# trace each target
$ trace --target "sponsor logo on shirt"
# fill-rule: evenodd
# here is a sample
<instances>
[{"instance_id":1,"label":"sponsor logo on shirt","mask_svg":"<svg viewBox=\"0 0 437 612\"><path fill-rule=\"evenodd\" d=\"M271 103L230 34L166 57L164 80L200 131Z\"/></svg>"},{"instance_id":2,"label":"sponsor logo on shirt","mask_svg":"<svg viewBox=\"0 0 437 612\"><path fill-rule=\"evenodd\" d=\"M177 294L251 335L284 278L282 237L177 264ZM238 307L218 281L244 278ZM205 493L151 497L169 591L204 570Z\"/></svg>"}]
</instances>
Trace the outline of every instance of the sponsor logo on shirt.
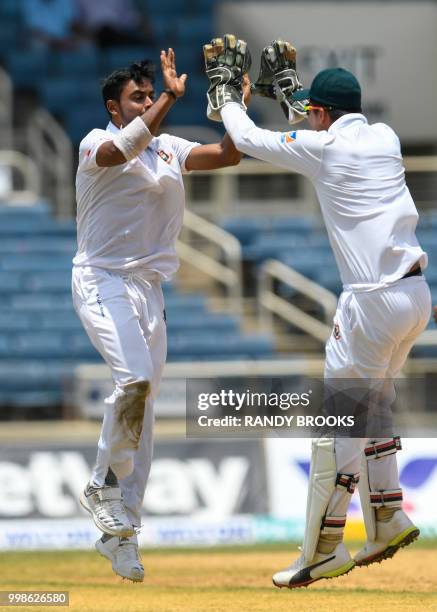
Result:
<instances>
[{"instance_id":1,"label":"sponsor logo on shirt","mask_svg":"<svg viewBox=\"0 0 437 612\"><path fill-rule=\"evenodd\" d=\"M281 138L281 143L290 143L296 140L297 136L295 131L291 132L288 132L282 133Z\"/></svg>"},{"instance_id":2,"label":"sponsor logo on shirt","mask_svg":"<svg viewBox=\"0 0 437 612\"><path fill-rule=\"evenodd\" d=\"M161 149L157 151L157 153L167 164L171 164L173 157L172 153L167 153L163 150Z\"/></svg>"},{"instance_id":3,"label":"sponsor logo on shirt","mask_svg":"<svg viewBox=\"0 0 437 612\"><path fill-rule=\"evenodd\" d=\"M336 324L335 322L333 330L333 335L336 341L337 339L337 341L341 340L340 326L337 322Z\"/></svg>"}]
</instances>

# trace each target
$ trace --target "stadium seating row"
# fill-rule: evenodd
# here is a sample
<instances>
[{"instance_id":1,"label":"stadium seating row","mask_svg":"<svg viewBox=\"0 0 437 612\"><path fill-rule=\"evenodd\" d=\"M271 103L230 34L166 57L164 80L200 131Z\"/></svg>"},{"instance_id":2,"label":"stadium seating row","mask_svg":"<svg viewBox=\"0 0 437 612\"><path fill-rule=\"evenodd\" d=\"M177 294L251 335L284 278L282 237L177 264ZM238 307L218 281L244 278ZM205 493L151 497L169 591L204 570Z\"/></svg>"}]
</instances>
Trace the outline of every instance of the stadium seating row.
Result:
<instances>
[{"instance_id":1,"label":"stadium seating row","mask_svg":"<svg viewBox=\"0 0 437 612\"><path fill-rule=\"evenodd\" d=\"M92 346L73 310L71 296L71 262L75 249L75 221L58 221L53 218L47 205L42 202L31 208L0 207L0 405L19 406L60 406L65 388L70 385L75 366L82 362L102 362L101 358ZM270 358L274 350L273 337L262 335L245 335L241 333L239 319L232 315L211 313L208 309L206 294L201 293L181 294L174 285L164 284L168 331L168 361L217 360Z\"/></svg>"},{"instance_id":2,"label":"stadium seating row","mask_svg":"<svg viewBox=\"0 0 437 612\"><path fill-rule=\"evenodd\" d=\"M159 50L173 45L177 54L177 67L180 72L187 72L190 76L186 95L182 104L175 105L166 120L169 125L196 125L207 124L205 113L199 111L199 101L204 100L205 82L202 72L203 61L201 50L202 44L212 36L212 17L215 0L195 0L188 2L181 0L170 0L165 3L149 2L151 26L155 39L155 46L116 47L105 49L88 47L72 51L53 51L46 49L29 49L22 18L23 6L20 0L3 0L0 4L0 61L11 75L15 86L37 92L41 104L56 116L64 126L76 145L87 132L96 127L104 128L108 120L100 96L99 83L104 76L116 69L147 58L159 64ZM158 71L156 89L161 90L160 76ZM77 87L77 78L81 80L81 86Z\"/></svg>"}]
</instances>

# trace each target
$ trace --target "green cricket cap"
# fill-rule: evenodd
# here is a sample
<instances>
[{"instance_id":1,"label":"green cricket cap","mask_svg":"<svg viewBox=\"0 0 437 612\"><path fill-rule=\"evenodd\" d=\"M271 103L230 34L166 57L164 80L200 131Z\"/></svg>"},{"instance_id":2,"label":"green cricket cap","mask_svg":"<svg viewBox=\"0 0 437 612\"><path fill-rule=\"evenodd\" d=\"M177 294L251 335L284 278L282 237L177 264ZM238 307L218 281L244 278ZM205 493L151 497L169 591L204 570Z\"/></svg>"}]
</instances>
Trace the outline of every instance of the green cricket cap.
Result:
<instances>
[{"instance_id":1,"label":"green cricket cap","mask_svg":"<svg viewBox=\"0 0 437 612\"><path fill-rule=\"evenodd\" d=\"M330 68L320 71L314 78L309 89L299 90L293 93L293 100L309 100L322 106L331 107L337 109L361 112L361 90L359 82L352 73L342 68Z\"/></svg>"}]
</instances>

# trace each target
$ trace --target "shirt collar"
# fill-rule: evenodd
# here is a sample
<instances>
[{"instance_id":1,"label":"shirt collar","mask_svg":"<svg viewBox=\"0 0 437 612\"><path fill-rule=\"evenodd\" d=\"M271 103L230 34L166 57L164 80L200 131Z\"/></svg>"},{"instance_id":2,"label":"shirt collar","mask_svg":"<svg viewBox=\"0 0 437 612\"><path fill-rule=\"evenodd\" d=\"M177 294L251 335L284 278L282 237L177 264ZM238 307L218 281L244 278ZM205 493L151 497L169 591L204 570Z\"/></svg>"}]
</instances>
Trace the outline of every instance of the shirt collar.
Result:
<instances>
[{"instance_id":1,"label":"shirt collar","mask_svg":"<svg viewBox=\"0 0 437 612\"><path fill-rule=\"evenodd\" d=\"M368 123L367 118L363 114L359 113L349 113L338 118L327 130L330 133L334 133L340 129L355 123L359 123L366 124Z\"/></svg>"},{"instance_id":2,"label":"shirt collar","mask_svg":"<svg viewBox=\"0 0 437 612\"><path fill-rule=\"evenodd\" d=\"M120 127L119 129L112 121L110 121L107 126L106 130L112 132L112 133L116 133L120 131Z\"/></svg>"}]
</instances>

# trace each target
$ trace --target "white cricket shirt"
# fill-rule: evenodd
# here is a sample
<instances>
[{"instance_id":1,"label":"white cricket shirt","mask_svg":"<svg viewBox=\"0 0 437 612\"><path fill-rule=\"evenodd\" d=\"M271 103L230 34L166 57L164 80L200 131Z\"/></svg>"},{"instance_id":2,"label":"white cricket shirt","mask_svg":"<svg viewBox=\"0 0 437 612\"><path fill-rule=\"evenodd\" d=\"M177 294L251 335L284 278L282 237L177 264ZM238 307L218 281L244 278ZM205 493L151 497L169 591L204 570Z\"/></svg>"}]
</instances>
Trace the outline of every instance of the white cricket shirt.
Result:
<instances>
[{"instance_id":1,"label":"white cricket shirt","mask_svg":"<svg viewBox=\"0 0 437 612\"><path fill-rule=\"evenodd\" d=\"M200 145L180 138L164 134L152 139L148 147L135 159L117 166L106 168L97 166L96 155L99 146L105 141L111 140L120 129L110 122L106 130L94 129L80 142L79 161L76 180L78 250L73 261L74 266L93 266L122 271L146 270L158 273L162 280L169 280L177 270L179 263L175 248L177 238L182 227L185 197L182 174L186 172L185 161L192 148Z\"/></svg>"},{"instance_id":2,"label":"white cricket shirt","mask_svg":"<svg viewBox=\"0 0 437 612\"><path fill-rule=\"evenodd\" d=\"M311 180L316 190L329 237L343 284L354 290L370 290L399 280L418 260L423 270L427 264L427 256L420 246L415 235L418 213L406 184L399 139L391 128L381 123L370 125L362 114L347 114L335 121L327 131L300 130L281 133L257 128L237 103L229 103L221 112L225 127L239 151L281 167L301 173Z\"/></svg>"}]
</instances>

